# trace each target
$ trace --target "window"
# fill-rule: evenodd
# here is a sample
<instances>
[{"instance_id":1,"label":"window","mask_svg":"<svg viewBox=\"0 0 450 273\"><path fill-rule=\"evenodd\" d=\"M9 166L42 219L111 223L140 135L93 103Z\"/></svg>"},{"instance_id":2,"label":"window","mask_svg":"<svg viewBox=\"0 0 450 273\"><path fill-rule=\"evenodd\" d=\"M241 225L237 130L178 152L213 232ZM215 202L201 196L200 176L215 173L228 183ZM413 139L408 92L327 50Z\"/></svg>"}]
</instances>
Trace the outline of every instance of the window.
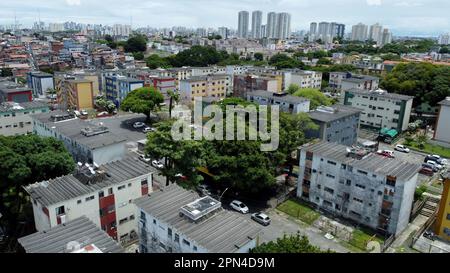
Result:
<instances>
[{"instance_id":1,"label":"window","mask_svg":"<svg viewBox=\"0 0 450 273\"><path fill-rule=\"evenodd\" d=\"M318 189L321 189L321 185L319 183L317 186Z\"/></svg>"},{"instance_id":2,"label":"window","mask_svg":"<svg viewBox=\"0 0 450 273\"><path fill-rule=\"evenodd\" d=\"M196 251L197 251L197 246L193 246L193 250Z\"/></svg>"},{"instance_id":3,"label":"window","mask_svg":"<svg viewBox=\"0 0 450 273\"><path fill-rule=\"evenodd\" d=\"M444 230L443 230L446 235L449 236L450 236L450 228L444 228Z\"/></svg>"},{"instance_id":4,"label":"window","mask_svg":"<svg viewBox=\"0 0 450 273\"><path fill-rule=\"evenodd\" d=\"M346 181L346 185L350 186L351 184L351 180L347 179Z\"/></svg>"},{"instance_id":5,"label":"window","mask_svg":"<svg viewBox=\"0 0 450 273\"><path fill-rule=\"evenodd\" d=\"M119 225L124 223L128 221L128 218L127 217L119 220Z\"/></svg>"},{"instance_id":6,"label":"window","mask_svg":"<svg viewBox=\"0 0 450 273\"><path fill-rule=\"evenodd\" d=\"M331 161L327 161L327 163L332 165L336 165L336 162Z\"/></svg>"},{"instance_id":7,"label":"window","mask_svg":"<svg viewBox=\"0 0 450 273\"><path fill-rule=\"evenodd\" d=\"M330 188L326 187L324 187L324 191L329 192L327 193L333 194L334 192L334 190Z\"/></svg>"},{"instance_id":8,"label":"window","mask_svg":"<svg viewBox=\"0 0 450 273\"><path fill-rule=\"evenodd\" d=\"M352 199L357 202L362 204L363 202L363 200L359 199L355 197L355 198Z\"/></svg>"},{"instance_id":9,"label":"window","mask_svg":"<svg viewBox=\"0 0 450 273\"><path fill-rule=\"evenodd\" d=\"M85 199L86 202L91 200L95 199L94 195L92 196L90 196Z\"/></svg>"},{"instance_id":10,"label":"window","mask_svg":"<svg viewBox=\"0 0 450 273\"><path fill-rule=\"evenodd\" d=\"M172 235L172 229L170 228L168 228L168 237L170 237L171 239Z\"/></svg>"},{"instance_id":11,"label":"window","mask_svg":"<svg viewBox=\"0 0 450 273\"><path fill-rule=\"evenodd\" d=\"M446 220L450 220L450 213L448 213L446 218L448 219Z\"/></svg>"},{"instance_id":12,"label":"window","mask_svg":"<svg viewBox=\"0 0 450 273\"><path fill-rule=\"evenodd\" d=\"M77 204L81 204L82 202L81 198L80 200L77 200Z\"/></svg>"},{"instance_id":13,"label":"window","mask_svg":"<svg viewBox=\"0 0 450 273\"><path fill-rule=\"evenodd\" d=\"M121 186L120 187L119 185L118 190L121 190L125 188L127 186L123 185Z\"/></svg>"},{"instance_id":14,"label":"window","mask_svg":"<svg viewBox=\"0 0 450 273\"><path fill-rule=\"evenodd\" d=\"M99 197L100 198L104 197L104 193L105 192L101 191L98 193Z\"/></svg>"},{"instance_id":15,"label":"window","mask_svg":"<svg viewBox=\"0 0 450 273\"><path fill-rule=\"evenodd\" d=\"M148 180L147 179L143 179L141 182L141 186L147 185L148 184Z\"/></svg>"},{"instance_id":16,"label":"window","mask_svg":"<svg viewBox=\"0 0 450 273\"><path fill-rule=\"evenodd\" d=\"M134 220L135 218L134 214L132 214L129 218L129 220Z\"/></svg>"},{"instance_id":17,"label":"window","mask_svg":"<svg viewBox=\"0 0 450 273\"><path fill-rule=\"evenodd\" d=\"M330 174L326 174L327 177L334 179L336 177Z\"/></svg>"},{"instance_id":18,"label":"window","mask_svg":"<svg viewBox=\"0 0 450 273\"><path fill-rule=\"evenodd\" d=\"M367 175L367 172L360 170L356 171L361 174Z\"/></svg>"},{"instance_id":19,"label":"window","mask_svg":"<svg viewBox=\"0 0 450 273\"><path fill-rule=\"evenodd\" d=\"M155 224L156 226L157 222L156 219L153 219L153 224Z\"/></svg>"},{"instance_id":20,"label":"window","mask_svg":"<svg viewBox=\"0 0 450 273\"><path fill-rule=\"evenodd\" d=\"M112 195L113 193L113 188L109 188L108 191L108 195Z\"/></svg>"},{"instance_id":21,"label":"window","mask_svg":"<svg viewBox=\"0 0 450 273\"><path fill-rule=\"evenodd\" d=\"M141 211L140 214L140 218L144 221L146 221L145 212Z\"/></svg>"},{"instance_id":22,"label":"window","mask_svg":"<svg viewBox=\"0 0 450 273\"><path fill-rule=\"evenodd\" d=\"M396 183L396 178L394 177L389 177L388 175L386 182L386 184L390 186L395 187Z\"/></svg>"},{"instance_id":23,"label":"window","mask_svg":"<svg viewBox=\"0 0 450 273\"><path fill-rule=\"evenodd\" d=\"M65 213L65 209L64 206L59 206L61 207L57 207L56 210L56 214L57 216L61 215Z\"/></svg>"},{"instance_id":24,"label":"window","mask_svg":"<svg viewBox=\"0 0 450 273\"><path fill-rule=\"evenodd\" d=\"M188 245L186 246L190 246L190 242L185 239L183 239L183 244Z\"/></svg>"},{"instance_id":25,"label":"window","mask_svg":"<svg viewBox=\"0 0 450 273\"><path fill-rule=\"evenodd\" d=\"M363 185L359 184L355 184L355 186L359 188L363 189L367 188Z\"/></svg>"},{"instance_id":26,"label":"window","mask_svg":"<svg viewBox=\"0 0 450 273\"><path fill-rule=\"evenodd\" d=\"M179 235L175 233L174 237L174 241L177 242L179 242Z\"/></svg>"},{"instance_id":27,"label":"window","mask_svg":"<svg viewBox=\"0 0 450 273\"><path fill-rule=\"evenodd\" d=\"M341 169L345 170L346 169L346 165L345 164L341 164Z\"/></svg>"}]
</instances>

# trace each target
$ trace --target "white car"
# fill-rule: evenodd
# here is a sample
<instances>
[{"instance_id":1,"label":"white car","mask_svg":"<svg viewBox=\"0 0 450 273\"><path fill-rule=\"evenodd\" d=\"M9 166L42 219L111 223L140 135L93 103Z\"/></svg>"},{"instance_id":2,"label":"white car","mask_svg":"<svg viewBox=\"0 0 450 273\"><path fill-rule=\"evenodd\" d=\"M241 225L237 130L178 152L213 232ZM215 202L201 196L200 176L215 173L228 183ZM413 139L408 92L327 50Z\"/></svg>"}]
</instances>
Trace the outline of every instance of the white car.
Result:
<instances>
[{"instance_id":1,"label":"white car","mask_svg":"<svg viewBox=\"0 0 450 273\"><path fill-rule=\"evenodd\" d=\"M161 162L157 160L153 160L151 164L152 164L153 167L158 168L163 168L164 166Z\"/></svg>"},{"instance_id":2,"label":"white car","mask_svg":"<svg viewBox=\"0 0 450 273\"><path fill-rule=\"evenodd\" d=\"M133 125L134 128L136 129L141 128L145 126L145 123L141 122L135 122Z\"/></svg>"},{"instance_id":3,"label":"white car","mask_svg":"<svg viewBox=\"0 0 450 273\"><path fill-rule=\"evenodd\" d=\"M244 214L248 213L249 211L248 207L243 203L241 201L235 200L231 202L230 205L233 209L240 212Z\"/></svg>"},{"instance_id":4,"label":"white car","mask_svg":"<svg viewBox=\"0 0 450 273\"><path fill-rule=\"evenodd\" d=\"M150 127L146 127L143 129L143 133L153 132L156 130L154 128Z\"/></svg>"},{"instance_id":5,"label":"white car","mask_svg":"<svg viewBox=\"0 0 450 273\"><path fill-rule=\"evenodd\" d=\"M439 170L440 170L444 167L443 166L439 164L434 161L430 160L429 159L426 163L431 165L435 167Z\"/></svg>"},{"instance_id":6,"label":"white car","mask_svg":"<svg viewBox=\"0 0 450 273\"><path fill-rule=\"evenodd\" d=\"M396 145L395 148L395 150L402 152L409 153L410 151L411 150L403 145Z\"/></svg>"},{"instance_id":7,"label":"white car","mask_svg":"<svg viewBox=\"0 0 450 273\"><path fill-rule=\"evenodd\" d=\"M139 158L141 160L147 163L148 163L152 160L144 155L140 155Z\"/></svg>"}]
</instances>

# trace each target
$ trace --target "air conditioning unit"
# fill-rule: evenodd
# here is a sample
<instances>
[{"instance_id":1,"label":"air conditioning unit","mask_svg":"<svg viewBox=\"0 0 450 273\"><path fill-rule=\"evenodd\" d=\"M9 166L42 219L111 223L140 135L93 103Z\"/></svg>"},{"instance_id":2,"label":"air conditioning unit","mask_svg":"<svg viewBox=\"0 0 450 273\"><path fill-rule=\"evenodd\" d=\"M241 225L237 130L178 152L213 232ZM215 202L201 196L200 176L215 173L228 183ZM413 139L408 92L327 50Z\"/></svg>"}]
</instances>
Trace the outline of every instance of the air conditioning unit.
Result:
<instances>
[{"instance_id":1,"label":"air conditioning unit","mask_svg":"<svg viewBox=\"0 0 450 273\"><path fill-rule=\"evenodd\" d=\"M58 216L60 217L61 224L65 224L66 222L66 215L65 214L63 215Z\"/></svg>"}]
</instances>

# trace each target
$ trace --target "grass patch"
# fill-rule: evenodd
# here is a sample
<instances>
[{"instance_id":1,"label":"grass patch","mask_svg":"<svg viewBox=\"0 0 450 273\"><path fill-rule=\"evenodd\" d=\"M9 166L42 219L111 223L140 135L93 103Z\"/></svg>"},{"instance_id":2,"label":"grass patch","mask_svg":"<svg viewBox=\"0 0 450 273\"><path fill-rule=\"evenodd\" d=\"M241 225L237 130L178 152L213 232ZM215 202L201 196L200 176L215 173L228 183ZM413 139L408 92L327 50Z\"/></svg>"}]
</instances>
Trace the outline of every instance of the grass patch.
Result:
<instances>
[{"instance_id":1,"label":"grass patch","mask_svg":"<svg viewBox=\"0 0 450 273\"><path fill-rule=\"evenodd\" d=\"M301 204L297 201L292 199L289 199L283 203L278 206L277 209L285 213L310 225L320 217L320 214L305 205Z\"/></svg>"},{"instance_id":2,"label":"grass patch","mask_svg":"<svg viewBox=\"0 0 450 273\"><path fill-rule=\"evenodd\" d=\"M412 149L424 152L430 154L434 154L439 155L445 158L450 158L450 149L440 146L427 143L425 144L423 149L419 148L419 144L417 142L413 141L412 142L408 144L404 143L404 144Z\"/></svg>"},{"instance_id":3,"label":"grass patch","mask_svg":"<svg viewBox=\"0 0 450 273\"><path fill-rule=\"evenodd\" d=\"M359 229L355 229L352 234L352 239L348 243L364 251L367 251L366 246L369 241L372 240L376 241L382 244L383 240L375 236L373 239L373 235L369 232Z\"/></svg>"}]
</instances>

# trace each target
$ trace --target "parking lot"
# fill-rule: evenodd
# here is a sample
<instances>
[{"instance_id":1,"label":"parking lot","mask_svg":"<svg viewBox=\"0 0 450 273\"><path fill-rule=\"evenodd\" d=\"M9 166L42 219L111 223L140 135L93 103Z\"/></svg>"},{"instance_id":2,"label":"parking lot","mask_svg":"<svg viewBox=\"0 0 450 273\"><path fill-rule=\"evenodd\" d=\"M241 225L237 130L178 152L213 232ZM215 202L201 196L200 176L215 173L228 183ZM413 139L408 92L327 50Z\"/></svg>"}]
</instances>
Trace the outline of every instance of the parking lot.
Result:
<instances>
[{"instance_id":1,"label":"parking lot","mask_svg":"<svg viewBox=\"0 0 450 273\"><path fill-rule=\"evenodd\" d=\"M135 142L146 138L146 134L142 132L142 128L136 129L132 126L136 122L145 122L145 115L139 114L125 114L123 115L119 115L115 116L96 119L96 122L103 122L104 126L108 127L110 131L119 136L126 138L130 142Z\"/></svg>"}]
</instances>

